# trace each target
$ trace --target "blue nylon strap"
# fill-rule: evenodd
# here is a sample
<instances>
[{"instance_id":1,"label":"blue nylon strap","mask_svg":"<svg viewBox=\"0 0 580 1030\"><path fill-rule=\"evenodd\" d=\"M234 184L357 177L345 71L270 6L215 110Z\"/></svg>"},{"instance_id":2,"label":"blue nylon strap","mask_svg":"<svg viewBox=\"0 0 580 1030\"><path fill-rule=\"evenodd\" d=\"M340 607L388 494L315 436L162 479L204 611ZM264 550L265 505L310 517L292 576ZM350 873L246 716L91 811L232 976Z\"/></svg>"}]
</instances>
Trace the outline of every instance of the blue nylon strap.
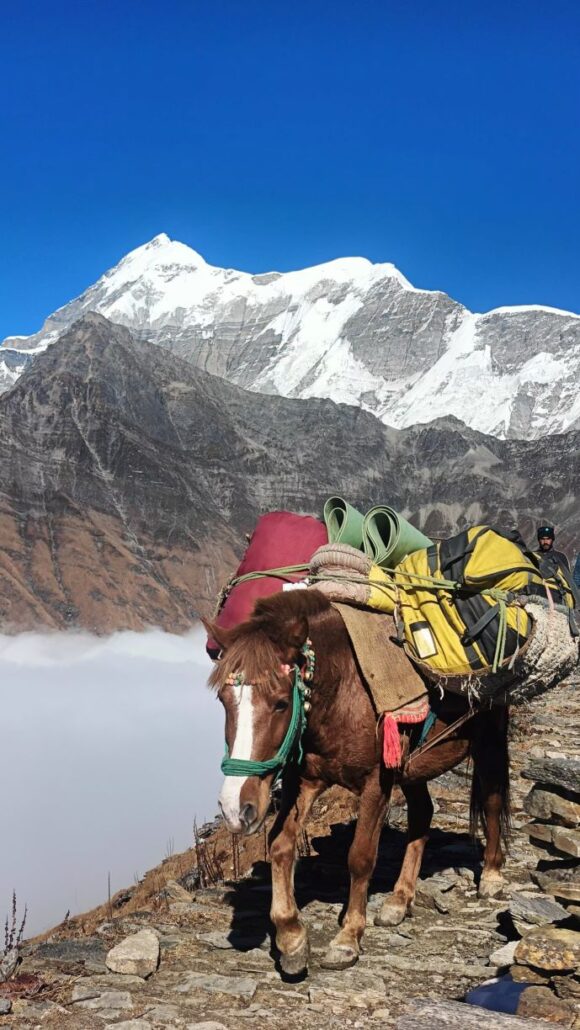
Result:
<instances>
[{"instance_id":1,"label":"blue nylon strap","mask_svg":"<svg viewBox=\"0 0 580 1030\"><path fill-rule=\"evenodd\" d=\"M430 731L435 724L437 717L436 713L430 708L429 712L424 722L420 738L417 745L419 747L424 744Z\"/></svg>"}]
</instances>

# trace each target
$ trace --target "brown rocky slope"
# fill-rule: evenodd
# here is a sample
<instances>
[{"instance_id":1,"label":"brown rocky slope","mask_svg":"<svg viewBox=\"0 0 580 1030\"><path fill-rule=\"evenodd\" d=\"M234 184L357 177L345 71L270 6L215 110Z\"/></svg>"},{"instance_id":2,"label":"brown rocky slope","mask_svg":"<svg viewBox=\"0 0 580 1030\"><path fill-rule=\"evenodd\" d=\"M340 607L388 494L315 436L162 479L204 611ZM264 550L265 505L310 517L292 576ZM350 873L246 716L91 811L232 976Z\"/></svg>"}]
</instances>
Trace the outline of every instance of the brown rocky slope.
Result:
<instances>
[{"instance_id":1,"label":"brown rocky slope","mask_svg":"<svg viewBox=\"0 0 580 1030\"><path fill-rule=\"evenodd\" d=\"M580 542L578 432L535 442L503 441L474 432L454 418L399 431L390 429L361 409L322 400L301 401L251 393L194 367L156 346L134 340L128 330L89 313L33 363L10 392L0 397L0 629L78 626L99 632L156 625L175 631L185 630L200 612L209 613L220 585L235 568L248 533L261 512L277 508L319 513L327 496L338 491L363 510L380 501L388 502L432 535L445 535L482 520L517 526L530 537L538 519L553 518L561 528L559 544L575 549Z\"/></svg>"}]
</instances>

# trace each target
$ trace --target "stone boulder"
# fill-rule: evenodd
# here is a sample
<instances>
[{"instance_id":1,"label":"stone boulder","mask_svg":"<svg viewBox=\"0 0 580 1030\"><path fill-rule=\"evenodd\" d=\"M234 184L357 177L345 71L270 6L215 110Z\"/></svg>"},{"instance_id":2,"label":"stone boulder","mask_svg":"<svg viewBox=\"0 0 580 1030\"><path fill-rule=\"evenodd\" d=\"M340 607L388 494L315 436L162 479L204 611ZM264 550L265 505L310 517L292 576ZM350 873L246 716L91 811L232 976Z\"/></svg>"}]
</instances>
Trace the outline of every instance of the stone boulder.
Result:
<instances>
[{"instance_id":1,"label":"stone boulder","mask_svg":"<svg viewBox=\"0 0 580 1030\"><path fill-rule=\"evenodd\" d=\"M106 965L114 973L131 974L146 978L156 971L159 963L160 948L158 935L152 929L144 929L124 939L109 951L106 958Z\"/></svg>"},{"instance_id":2,"label":"stone boulder","mask_svg":"<svg viewBox=\"0 0 580 1030\"><path fill-rule=\"evenodd\" d=\"M551 972L574 971L580 967L580 933L573 930L551 926L541 926L533 929L519 942L515 950L515 959L518 964L528 965L538 969Z\"/></svg>"}]
</instances>

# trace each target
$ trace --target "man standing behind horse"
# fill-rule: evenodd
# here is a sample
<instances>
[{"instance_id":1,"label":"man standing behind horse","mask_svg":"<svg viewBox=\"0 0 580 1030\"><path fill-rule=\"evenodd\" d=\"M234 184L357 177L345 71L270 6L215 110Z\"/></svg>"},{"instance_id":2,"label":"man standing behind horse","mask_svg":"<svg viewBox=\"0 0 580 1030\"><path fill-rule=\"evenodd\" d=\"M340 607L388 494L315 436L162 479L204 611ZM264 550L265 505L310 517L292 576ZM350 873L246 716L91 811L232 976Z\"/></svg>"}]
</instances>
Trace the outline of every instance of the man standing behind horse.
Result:
<instances>
[{"instance_id":1,"label":"man standing behind horse","mask_svg":"<svg viewBox=\"0 0 580 1030\"><path fill-rule=\"evenodd\" d=\"M540 571L545 579L549 579L560 569L568 573L570 572L570 567L568 559L565 553L554 548L555 535L555 531L553 527L549 525L542 525L537 529L538 545L538 549L535 553L540 561Z\"/></svg>"}]
</instances>

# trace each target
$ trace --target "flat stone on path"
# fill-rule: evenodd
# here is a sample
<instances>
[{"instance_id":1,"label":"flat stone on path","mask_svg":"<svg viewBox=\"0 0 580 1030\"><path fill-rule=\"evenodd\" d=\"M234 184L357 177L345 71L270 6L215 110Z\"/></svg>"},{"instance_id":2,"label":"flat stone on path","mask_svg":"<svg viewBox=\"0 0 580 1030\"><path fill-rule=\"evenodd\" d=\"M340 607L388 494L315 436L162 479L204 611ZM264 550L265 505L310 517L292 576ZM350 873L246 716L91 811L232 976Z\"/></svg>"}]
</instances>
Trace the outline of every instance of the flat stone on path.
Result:
<instances>
[{"instance_id":1,"label":"flat stone on path","mask_svg":"<svg viewBox=\"0 0 580 1030\"><path fill-rule=\"evenodd\" d=\"M71 964L76 964L80 962L89 963L93 966L101 966L105 969L106 946L99 937L90 937L83 939L68 939L43 943L36 948L33 953L33 958L45 962L57 962L62 965Z\"/></svg>"},{"instance_id":2,"label":"flat stone on path","mask_svg":"<svg viewBox=\"0 0 580 1030\"><path fill-rule=\"evenodd\" d=\"M106 958L106 965L112 972L137 975L145 979L154 972L158 967L160 949L158 935L152 930L146 928L128 937L109 951Z\"/></svg>"},{"instance_id":3,"label":"flat stone on path","mask_svg":"<svg viewBox=\"0 0 580 1030\"><path fill-rule=\"evenodd\" d=\"M0 999L0 1015L7 1015L11 1012L12 1004L9 999Z\"/></svg>"},{"instance_id":4,"label":"flat stone on path","mask_svg":"<svg viewBox=\"0 0 580 1030\"><path fill-rule=\"evenodd\" d=\"M549 896L516 891L512 896L509 906L510 915L515 920L534 925L543 925L558 922L567 918L566 909Z\"/></svg>"},{"instance_id":5,"label":"flat stone on path","mask_svg":"<svg viewBox=\"0 0 580 1030\"><path fill-rule=\"evenodd\" d=\"M256 980L250 977L225 976L218 974L190 973L184 982L175 987L175 992L186 993L202 990L210 992L230 995L247 999L251 999L257 990L258 984Z\"/></svg>"},{"instance_id":6,"label":"flat stone on path","mask_svg":"<svg viewBox=\"0 0 580 1030\"><path fill-rule=\"evenodd\" d=\"M177 1021L180 1015L179 1010L175 1005L162 1003L146 1010L145 1016L155 1022L169 1023Z\"/></svg>"},{"instance_id":7,"label":"flat stone on path","mask_svg":"<svg viewBox=\"0 0 580 1030\"><path fill-rule=\"evenodd\" d=\"M86 988L81 985L77 985L73 990L72 997L72 1002L76 1004L79 1008L88 1009L123 1010L132 1008L133 1006L131 995L125 991L98 991L93 988Z\"/></svg>"},{"instance_id":8,"label":"flat stone on path","mask_svg":"<svg viewBox=\"0 0 580 1030\"><path fill-rule=\"evenodd\" d=\"M415 999L411 1001L409 1010L396 1021L395 1028L399 1030L444 1030L530 1030L533 1026L539 1030L553 1028L553 1024L539 1021L531 1024L528 1019L508 1015L460 1002L437 1001L428 999Z\"/></svg>"},{"instance_id":9,"label":"flat stone on path","mask_svg":"<svg viewBox=\"0 0 580 1030\"><path fill-rule=\"evenodd\" d=\"M138 1018L136 1019L126 1020L119 1023L110 1023L105 1025L105 1030L153 1030L152 1024L144 1019Z\"/></svg>"},{"instance_id":10,"label":"flat stone on path","mask_svg":"<svg viewBox=\"0 0 580 1030\"><path fill-rule=\"evenodd\" d=\"M210 1021L206 1021L186 1024L186 1030L228 1030L224 1023L211 1020Z\"/></svg>"},{"instance_id":11,"label":"flat stone on path","mask_svg":"<svg viewBox=\"0 0 580 1030\"><path fill-rule=\"evenodd\" d=\"M342 1008L346 1007L365 1008L375 1008L384 1005L386 1000L385 991L377 991L370 989L360 989L352 991L342 991L320 986L309 987L309 1000L312 1005L335 1006Z\"/></svg>"},{"instance_id":12,"label":"flat stone on path","mask_svg":"<svg viewBox=\"0 0 580 1030\"><path fill-rule=\"evenodd\" d=\"M413 972L419 974L426 974L445 975L449 973L450 964L448 958L443 955L426 956L419 958L415 956L408 957L386 953L383 957L384 966L403 972ZM468 963L453 961L453 973L458 977L464 977L474 980L480 979L484 980L494 975L497 971L494 967L476 963Z\"/></svg>"}]
</instances>

